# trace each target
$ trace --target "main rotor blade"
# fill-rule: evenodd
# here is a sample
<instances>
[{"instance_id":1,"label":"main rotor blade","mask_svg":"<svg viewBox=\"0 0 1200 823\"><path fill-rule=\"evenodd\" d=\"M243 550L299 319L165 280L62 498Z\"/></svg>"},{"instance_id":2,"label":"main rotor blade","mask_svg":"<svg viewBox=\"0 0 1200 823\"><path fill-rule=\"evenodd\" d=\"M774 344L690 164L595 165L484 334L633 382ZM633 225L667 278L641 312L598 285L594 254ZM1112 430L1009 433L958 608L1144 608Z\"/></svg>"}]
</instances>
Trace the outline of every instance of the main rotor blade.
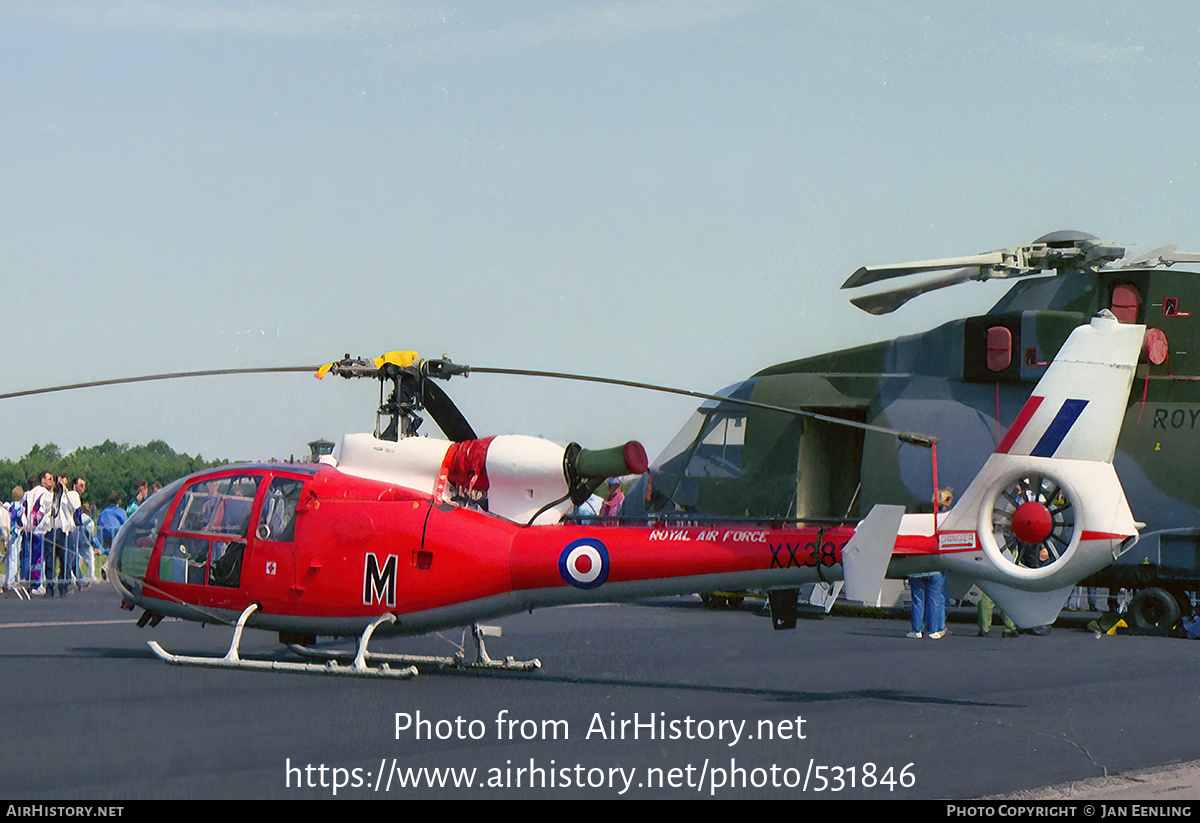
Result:
<instances>
[{"instance_id":1,"label":"main rotor blade","mask_svg":"<svg viewBox=\"0 0 1200 823\"><path fill-rule=\"evenodd\" d=\"M805 410L779 406L753 401L646 383L594 376L558 372L466 366L467 374L476 373L510 375L553 378L621 386L715 401L799 416L893 436L905 442L931 448L937 441L936 437L913 432L903 432L873 425L820 414Z\"/></svg>"},{"instance_id":2,"label":"main rotor blade","mask_svg":"<svg viewBox=\"0 0 1200 823\"><path fill-rule=\"evenodd\" d=\"M319 366L296 366L294 367L270 367L208 370L188 372L179 372L104 380L12 392L0 394L0 400L56 392L104 386L196 377L253 374L315 372Z\"/></svg>"},{"instance_id":3,"label":"main rotor blade","mask_svg":"<svg viewBox=\"0 0 1200 823\"><path fill-rule=\"evenodd\" d=\"M1200 262L1200 254L1175 252L1176 246L1172 245L1167 245L1145 253L1129 261L1120 261L1121 265L1114 268L1126 269L1144 267L1171 266L1181 263L1193 263Z\"/></svg>"},{"instance_id":4,"label":"main rotor blade","mask_svg":"<svg viewBox=\"0 0 1200 823\"><path fill-rule=\"evenodd\" d=\"M840 287L844 289L855 288L888 279L924 272L972 267L996 266L1005 262L1003 252L998 251L973 256L939 259L887 266L861 267Z\"/></svg>"},{"instance_id":5,"label":"main rotor blade","mask_svg":"<svg viewBox=\"0 0 1200 823\"><path fill-rule=\"evenodd\" d=\"M852 298L850 302L858 308L875 315L887 314L896 310L912 299L925 293L980 278L981 272L978 267L968 267L955 270L923 282L878 293Z\"/></svg>"},{"instance_id":6,"label":"main rotor blade","mask_svg":"<svg viewBox=\"0 0 1200 823\"><path fill-rule=\"evenodd\" d=\"M1171 254L1176 251L1177 246L1173 244L1158 247L1129 260L1125 260L1117 261L1120 265L1113 268L1134 268L1146 266L1153 266L1159 263L1162 256Z\"/></svg>"},{"instance_id":7,"label":"main rotor blade","mask_svg":"<svg viewBox=\"0 0 1200 823\"><path fill-rule=\"evenodd\" d=\"M443 389L430 379L426 378L422 382L422 390L424 394L424 407L447 438L454 442L478 439L477 436L467 420Z\"/></svg>"}]
</instances>

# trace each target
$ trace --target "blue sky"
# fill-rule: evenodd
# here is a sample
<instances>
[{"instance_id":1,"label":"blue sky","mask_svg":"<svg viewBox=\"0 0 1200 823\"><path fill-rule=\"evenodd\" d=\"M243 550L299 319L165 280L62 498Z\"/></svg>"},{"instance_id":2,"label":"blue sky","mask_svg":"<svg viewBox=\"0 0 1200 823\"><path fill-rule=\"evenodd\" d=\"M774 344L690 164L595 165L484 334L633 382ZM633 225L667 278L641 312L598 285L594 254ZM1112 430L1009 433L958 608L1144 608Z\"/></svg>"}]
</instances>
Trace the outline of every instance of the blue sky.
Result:
<instances>
[{"instance_id":1,"label":"blue sky","mask_svg":"<svg viewBox=\"0 0 1200 823\"><path fill-rule=\"evenodd\" d=\"M0 265L5 273L6 390L164 371L303 364L405 348L476 365L568 370L712 391L779 361L914 331L988 307L1004 288L973 283L918 299L885 319L854 310L837 287L857 266L978 253L1072 227L1143 251L1167 243L1200 252L1196 220L1200 8L1184 3L1060 2L482 2L452 3L57 2L9 0L0 7ZM56 442L65 450L110 439L134 443L163 438L177 450L239 459L301 454L308 440L372 428L375 386L290 376L152 384L9 401L0 409L0 456L17 458L34 443ZM599 446L639 437L655 453L686 420L694 403L613 389L476 375L449 387L480 433L522 432Z\"/></svg>"}]
</instances>

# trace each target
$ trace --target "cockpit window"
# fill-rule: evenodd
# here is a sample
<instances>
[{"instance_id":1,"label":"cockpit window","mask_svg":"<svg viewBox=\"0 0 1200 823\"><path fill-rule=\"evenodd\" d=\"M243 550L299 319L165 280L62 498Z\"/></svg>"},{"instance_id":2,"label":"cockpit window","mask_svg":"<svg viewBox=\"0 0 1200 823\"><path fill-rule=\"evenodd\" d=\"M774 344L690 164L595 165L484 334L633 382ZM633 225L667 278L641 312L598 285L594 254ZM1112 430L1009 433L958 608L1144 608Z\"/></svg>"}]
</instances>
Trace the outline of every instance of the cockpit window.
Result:
<instances>
[{"instance_id":1,"label":"cockpit window","mask_svg":"<svg viewBox=\"0 0 1200 823\"><path fill-rule=\"evenodd\" d=\"M659 458L657 472L675 474L681 477L709 477L728 478L740 476L746 427L746 415L742 410L727 412L702 407L681 431Z\"/></svg>"},{"instance_id":2,"label":"cockpit window","mask_svg":"<svg viewBox=\"0 0 1200 823\"><path fill-rule=\"evenodd\" d=\"M304 481L286 478L274 478L264 500L255 534L259 539L290 543L294 538L295 528L295 515Z\"/></svg>"},{"instance_id":3,"label":"cockpit window","mask_svg":"<svg viewBox=\"0 0 1200 823\"><path fill-rule=\"evenodd\" d=\"M703 430L703 435L696 444L684 476L693 477L735 477L740 474L746 419L746 414L714 414L709 417Z\"/></svg>"},{"instance_id":4,"label":"cockpit window","mask_svg":"<svg viewBox=\"0 0 1200 823\"><path fill-rule=\"evenodd\" d=\"M211 541L201 538L188 538L169 536L165 541L159 564L159 580L199 585L204 585Z\"/></svg>"},{"instance_id":5,"label":"cockpit window","mask_svg":"<svg viewBox=\"0 0 1200 823\"><path fill-rule=\"evenodd\" d=\"M261 478L253 475L235 475L230 477L206 478L192 484L184 493L177 508L170 527L171 531L228 535L245 537L249 527L252 505Z\"/></svg>"},{"instance_id":6,"label":"cockpit window","mask_svg":"<svg viewBox=\"0 0 1200 823\"><path fill-rule=\"evenodd\" d=\"M138 578L144 577L160 529L167 510L184 481L178 480L151 496L129 519L120 531L112 549L110 560L120 575Z\"/></svg>"}]
</instances>

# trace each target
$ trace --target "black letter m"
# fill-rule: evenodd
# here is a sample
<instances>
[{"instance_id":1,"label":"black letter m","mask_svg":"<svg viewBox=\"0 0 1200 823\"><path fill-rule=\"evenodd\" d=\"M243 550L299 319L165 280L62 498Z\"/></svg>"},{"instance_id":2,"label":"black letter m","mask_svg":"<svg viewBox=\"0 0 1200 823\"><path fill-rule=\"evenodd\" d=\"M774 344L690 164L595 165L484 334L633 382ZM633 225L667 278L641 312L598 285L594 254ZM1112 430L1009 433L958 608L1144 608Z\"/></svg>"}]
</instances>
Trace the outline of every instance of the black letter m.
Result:
<instances>
[{"instance_id":1,"label":"black letter m","mask_svg":"<svg viewBox=\"0 0 1200 823\"><path fill-rule=\"evenodd\" d=\"M365 559L364 574L363 605L371 605L377 602L381 602L389 607L394 607L396 603L396 575L397 559L395 555L388 556L383 569L380 570L377 558L372 553L367 553Z\"/></svg>"}]
</instances>

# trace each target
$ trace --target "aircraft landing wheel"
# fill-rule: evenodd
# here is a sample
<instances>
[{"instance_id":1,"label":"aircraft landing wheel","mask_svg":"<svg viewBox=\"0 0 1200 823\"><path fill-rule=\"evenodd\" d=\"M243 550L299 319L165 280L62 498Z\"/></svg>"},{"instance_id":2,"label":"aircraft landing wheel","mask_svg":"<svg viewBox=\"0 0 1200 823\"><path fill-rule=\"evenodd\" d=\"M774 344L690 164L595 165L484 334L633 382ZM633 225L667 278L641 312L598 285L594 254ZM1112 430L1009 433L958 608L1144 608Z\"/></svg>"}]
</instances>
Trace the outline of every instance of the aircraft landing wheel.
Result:
<instances>
[{"instance_id":1,"label":"aircraft landing wheel","mask_svg":"<svg viewBox=\"0 0 1200 823\"><path fill-rule=\"evenodd\" d=\"M726 598L726 608L730 610L737 610L743 602L744 597L739 595L734 595Z\"/></svg>"},{"instance_id":2,"label":"aircraft landing wheel","mask_svg":"<svg viewBox=\"0 0 1200 823\"><path fill-rule=\"evenodd\" d=\"M1129 610L1137 627L1143 629L1158 629L1165 632L1169 631L1180 618L1181 612L1179 605L1170 593L1160 588L1152 587L1139 591L1130 603Z\"/></svg>"},{"instance_id":3,"label":"aircraft landing wheel","mask_svg":"<svg viewBox=\"0 0 1200 823\"><path fill-rule=\"evenodd\" d=\"M716 608L717 605L715 596L709 593L700 593L699 596L703 605L707 609L711 609Z\"/></svg>"}]
</instances>

